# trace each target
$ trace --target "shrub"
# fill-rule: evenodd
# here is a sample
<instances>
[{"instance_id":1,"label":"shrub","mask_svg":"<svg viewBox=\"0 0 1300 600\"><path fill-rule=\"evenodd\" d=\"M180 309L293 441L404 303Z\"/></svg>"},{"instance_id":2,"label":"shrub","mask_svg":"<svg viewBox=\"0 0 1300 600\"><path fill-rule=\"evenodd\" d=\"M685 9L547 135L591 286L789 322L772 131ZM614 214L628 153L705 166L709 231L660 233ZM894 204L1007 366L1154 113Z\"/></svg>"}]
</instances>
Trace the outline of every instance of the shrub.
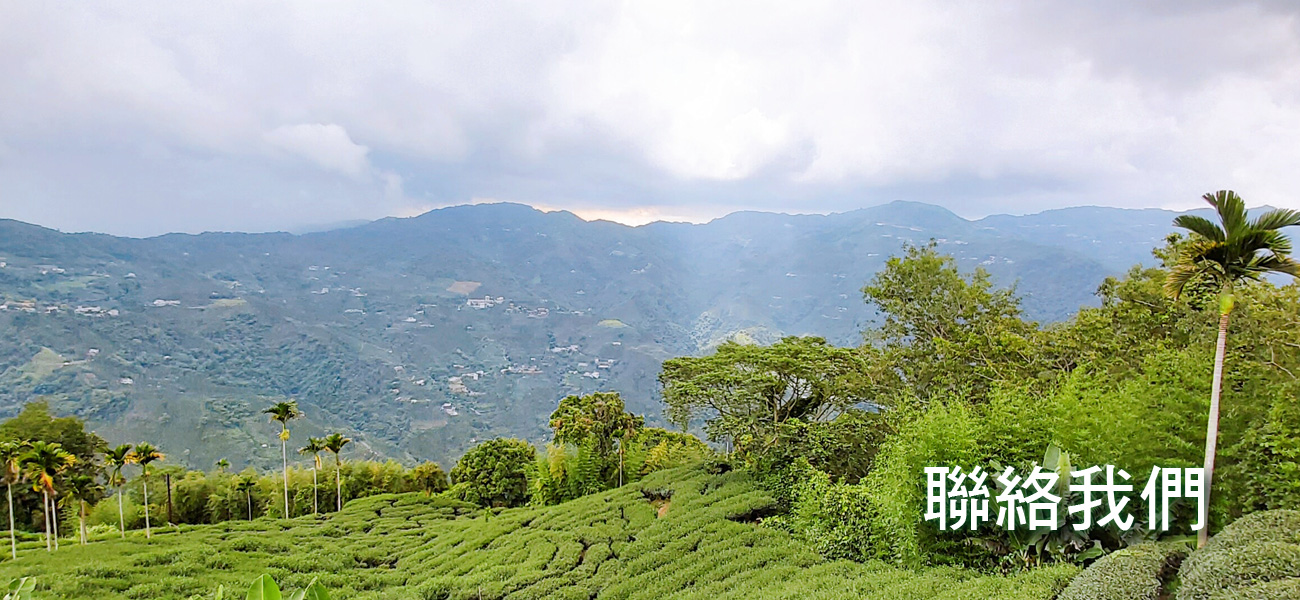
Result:
<instances>
[{"instance_id":1,"label":"shrub","mask_svg":"<svg viewBox=\"0 0 1300 600\"><path fill-rule=\"evenodd\" d=\"M1276 542L1294 544L1300 544L1300 511L1292 510L1275 510L1252 513L1239 519L1214 536L1206 546L1205 552L1234 548L1260 542Z\"/></svg>"},{"instance_id":2,"label":"shrub","mask_svg":"<svg viewBox=\"0 0 1300 600\"><path fill-rule=\"evenodd\" d=\"M1300 544L1300 511L1286 510L1276 510L1252 513L1237 520L1212 537L1206 547L1190 555L1182 566L1180 577L1184 581L1183 588L1198 585L1207 581L1201 574L1211 562L1218 570L1224 560L1223 553L1263 543L1274 543L1286 545ZM1206 595L1223 591L1215 587L1204 590L1196 589L1195 593ZM1185 597L1181 590L1179 598Z\"/></svg>"},{"instance_id":3,"label":"shrub","mask_svg":"<svg viewBox=\"0 0 1300 600\"><path fill-rule=\"evenodd\" d=\"M1178 600L1207 600L1217 594L1222 595L1231 590L1282 579L1300 577L1300 545L1275 542L1260 542L1227 549L1213 549L1208 546L1196 555L1205 554L1181 573L1181 584L1177 596Z\"/></svg>"},{"instance_id":4,"label":"shrub","mask_svg":"<svg viewBox=\"0 0 1300 600\"><path fill-rule=\"evenodd\" d=\"M460 499L484 506L519 506L528 499L528 473L535 460L536 450L527 442L516 439L498 438L479 444L464 455L451 472L452 490L457 491ZM468 485L462 487L456 486L463 483Z\"/></svg>"},{"instance_id":5,"label":"shrub","mask_svg":"<svg viewBox=\"0 0 1300 600\"><path fill-rule=\"evenodd\" d=\"M1187 547L1180 544L1140 544L1119 550L1100 559L1075 578L1059 597L1059 600L1155 600L1161 597L1164 585L1187 555Z\"/></svg>"},{"instance_id":6,"label":"shrub","mask_svg":"<svg viewBox=\"0 0 1300 600\"><path fill-rule=\"evenodd\" d=\"M1300 598L1300 577L1266 582L1253 585L1221 591L1210 596L1210 600L1276 600L1286 598Z\"/></svg>"}]
</instances>

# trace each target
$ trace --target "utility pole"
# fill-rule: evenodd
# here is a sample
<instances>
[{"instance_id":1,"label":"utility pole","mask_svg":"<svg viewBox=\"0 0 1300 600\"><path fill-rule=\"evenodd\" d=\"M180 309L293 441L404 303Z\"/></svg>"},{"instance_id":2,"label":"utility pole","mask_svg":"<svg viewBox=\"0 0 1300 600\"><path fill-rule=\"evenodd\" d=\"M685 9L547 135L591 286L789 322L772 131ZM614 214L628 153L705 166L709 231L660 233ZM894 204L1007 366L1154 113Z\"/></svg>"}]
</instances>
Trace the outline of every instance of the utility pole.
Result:
<instances>
[{"instance_id":1,"label":"utility pole","mask_svg":"<svg viewBox=\"0 0 1300 600\"><path fill-rule=\"evenodd\" d=\"M167 511L169 524L174 523L171 478L170 473L164 474L167 491Z\"/></svg>"}]
</instances>

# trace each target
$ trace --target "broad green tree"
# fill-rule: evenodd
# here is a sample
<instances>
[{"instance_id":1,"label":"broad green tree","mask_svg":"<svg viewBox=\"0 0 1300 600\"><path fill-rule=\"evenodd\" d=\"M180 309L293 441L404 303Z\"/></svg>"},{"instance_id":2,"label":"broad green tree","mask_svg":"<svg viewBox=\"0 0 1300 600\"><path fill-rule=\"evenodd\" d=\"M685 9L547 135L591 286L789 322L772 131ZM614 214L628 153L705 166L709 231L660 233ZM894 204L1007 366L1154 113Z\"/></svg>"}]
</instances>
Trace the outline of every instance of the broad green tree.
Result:
<instances>
[{"instance_id":1,"label":"broad green tree","mask_svg":"<svg viewBox=\"0 0 1300 600\"><path fill-rule=\"evenodd\" d=\"M11 558L16 559L16 544L13 489L13 485L20 480L22 473L22 459L27 449L27 444L13 441L11 442L0 442L0 468L3 472L3 479L7 488L8 511L9 521L9 529L11 544Z\"/></svg>"},{"instance_id":2,"label":"broad green tree","mask_svg":"<svg viewBox=\"0 0 1300 600\"><path fill-rule=\"evenodd\" d=\"M626 412L624 403L618 392L597 392L583 396L570 395L562 399L549 420L556 443L580 446L588 443L604 464L614 467L613 456L617 443L618 462L616 466L619 486L623 481L623 465L626 452L626 441L644 426L644 418ZM607 478L603 484L608 485Z\"/></svg>"},{"instance_id":3,"label":"broad green tree","mask_svg":"<svg viewBox=\"0 0 1300 600\"><path fill-rule=\"evenodd\" d=\"M341 488L341 453L344 447L352 441L352 440L337 432L329 435L324 439L325 448L334 454L336 465L336 494L337 506L336 510L342 511L343 502Z\"/></svg>"},{"instance_id":4,"label":"broad green tree","mask_svg":"<svg viewBox=\"0 0 1300 600\"><path fill-rule=\"evenodd\" d=\"M1175 225L1191 232L1194 238L1183 248L1166 280L1166 292L1176 300L1189 285L1201 284L1210 286L1218 293L1219 323L1204 455L1205 497L1200 518L1203 527L1198 534L1198 547L1205 547L1209 533L1209 500L1212 487L1219 423L1222 379L1230 317L1236 302L1235 288L1249 282L1261 280L1267 273L1280 273L1300 277L1300 264L1290 257L1292 242L1279 231L1286 227L1300 225L1300 212L1284 209L1270 210L1253 219L1249 218L1244 202L1235 192L1226 190L1204 195L1204 199L1215 209L1220 223L1195 215L1181 215L1174 220Z\"/></svg>"},{"instance_id":5,"label":"broad green tree","mask_svg":"<svg viewBox=\"0 0 1300 600\"><path fill-rule=\"evenodd\" d=\"M57 533L57 521L58 517L55 500L56 491L55 480L76 463L76 455L64 450L59 443L37 441L32 443L22 457L22 462L35 488L41 491L43 498L43 511L45 515L46 540L47 552L58 548Z\"/></svg>"},{"instance_id":6,"label":"broad green tree","mask_svg":"<svg viewBox=\"0 0 1300 600\"><path fill-rule=\"evenodd\" d=\"M126 483L124 472L124 467L134 461L131 444L122 444L110 449L105 452L105 463L108 468L108 484L116 489L119 513L119 529L121 537L125 539L125 527L123 501L123 489Z\"/></svg>"},{"instance_id":7,"label":"broad green tree","mask_svg":"<svg viewBox=\"0 0 1300 600\"><path fill-rule=\"evenodd\" d=\"M742 445L771 442L779 425L791 419L813 421L829 419L851 406L871 399L866 397L871 372L866 349L835 347L820 337L787 337L769 347L731 342L721 344L713 354L701 357L681 357L665 361L659 378L669 420L684 429L697 419L705 419L705 432L715 441L732 441Z\"/></svg>"},{"instance_id":8,"label":"broad green tree","mask_svg":"<svg viewBox=\"0 0 1300 600\"><path fill-rule=\"evenodd\" d=\"M146 538L151 538L151 529L149 505L147 486L149 474L149 468L151 463L165 459L165 455L157 448L146 442L141 442L136 444L131 453L131 462L140 465L142 470L141 474L142 484L144 513L146 529Z\"/></svg>"},{"instance_id":9,"label":"broad green tree","mask_svg":"<svg viewBox=\"0 0 1300 600\"><path fill-rule=\"evenodd\" d=\"M278 422L281 426L279 437L282 447L284 514L286 519L291 517L288 486L287 448L290 433L287 427L288 422L302 416L296 401L291 400L277 403L262 412L269 415L271 421Z\"/></svg>"},{"instance_id":10,"label":"broad green tree","mask_svg":"<svg viewBox=\"0 0 1300 600\"><path fill-rule=\"evenodd\" d=\"M313 477L313 514L319 514L318 497L318 471L321 466L320 452L327 450L323 438L309 437L307 445L299 449L299 453L305 455L311 455L313 459L313 465L312 469Z\"/></svg>"},{"instance_id":11,"label":"broad green tree","mask_svg":"<svg viewBox=\"0 0 1300 600\"><path fill-rule=\"evenodd\" d=\"M525 441L517 439L498 438L481 443L467 452L452 470L451 479L454 489L459 489L461 498L485 507L500 506L509 507L522 505L528 498L528 472L533 466L537 453L535 448Z\"/></svg>"},{"instance_id":12,"label":"broad green tree","mask_svg":"<svg viewBox=\"0 0 1300 600\"><path fill-rule=\"evenodd\" d=\"M1022 320L1019 300L1013 288L995 288L989 273L979 268L963 275L952 256L939 253L934 241L924 246L908 246L902 256L893 256L863 289L864 299L884 316L879 328L866 333L869 341L880 345L887 370L875 371L886 389L901 385L901 391L923 401L942 396L956 395L976 400L984 400L995 381L1029 380L1038 373L1036 342L1039 331L1034 323Z\"/></svg>"}]
</instances>

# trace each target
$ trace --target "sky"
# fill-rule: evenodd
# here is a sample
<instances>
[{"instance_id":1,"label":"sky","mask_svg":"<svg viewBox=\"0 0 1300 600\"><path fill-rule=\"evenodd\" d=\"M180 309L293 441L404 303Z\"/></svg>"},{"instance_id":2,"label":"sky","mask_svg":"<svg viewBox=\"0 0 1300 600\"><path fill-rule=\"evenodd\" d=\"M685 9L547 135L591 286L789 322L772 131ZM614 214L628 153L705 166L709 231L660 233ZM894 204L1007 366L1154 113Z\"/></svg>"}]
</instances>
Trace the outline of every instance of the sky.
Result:
<instances>
[{"instance_id":1,"label":"sky","mask_svg":"<svg viewBox=\"0 0 1300 600\"><path fill-rule=\"evenodd\" d=\"M65 230L144 236L167 232L301 230L467 203L511 201L633 224L659 219L702 221L742 209L803 213L838 212L900 200L935 203L967 217L1084 205L1191 209L1208 190L1235 189L1252 205L1300 206L1300 2L1105 1L744 1L345 2L40 2L0 0L0 215Z\"/></svg>"}]
</instances>

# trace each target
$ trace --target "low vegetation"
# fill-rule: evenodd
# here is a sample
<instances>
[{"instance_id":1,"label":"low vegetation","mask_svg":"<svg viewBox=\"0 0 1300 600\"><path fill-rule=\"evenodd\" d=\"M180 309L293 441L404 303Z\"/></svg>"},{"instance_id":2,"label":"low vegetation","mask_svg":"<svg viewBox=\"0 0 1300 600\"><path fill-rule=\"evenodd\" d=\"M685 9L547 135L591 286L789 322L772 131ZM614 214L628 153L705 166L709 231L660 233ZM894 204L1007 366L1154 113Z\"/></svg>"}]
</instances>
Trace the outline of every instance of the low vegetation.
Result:
<instances>
[{"instance_id":1,"label":"low vegetation","mask_svg":"<svg viewBox=\"0 0 1300 600\"><path fill-rule=\"evenodd\" d=\"M217 589L242 590L264 573L286 588L304 588L316 580L336 598L487 598L743 598L749 600L859 596L887 599L969 598L976 597L1051 599L1078 570L1064 564L1005 577L948 568L909 571L881 564L826 560L804 543L757 523L775 502L745 471L711 473L696 469L661 471L638 483L584 497L559 506L489 509L422 493L377 496L349 502L342 512L322 517L300 517L287 521L266 519L160 530L151 541L136 533L123 540L110 536L92 546L68 548L55 555L28 551L20 561L0 564L0 577L36 576L41 597L114 599L211 597ZM669 508L660 516L649 499L669 498Z\"/></svg>"}]
</instances>

